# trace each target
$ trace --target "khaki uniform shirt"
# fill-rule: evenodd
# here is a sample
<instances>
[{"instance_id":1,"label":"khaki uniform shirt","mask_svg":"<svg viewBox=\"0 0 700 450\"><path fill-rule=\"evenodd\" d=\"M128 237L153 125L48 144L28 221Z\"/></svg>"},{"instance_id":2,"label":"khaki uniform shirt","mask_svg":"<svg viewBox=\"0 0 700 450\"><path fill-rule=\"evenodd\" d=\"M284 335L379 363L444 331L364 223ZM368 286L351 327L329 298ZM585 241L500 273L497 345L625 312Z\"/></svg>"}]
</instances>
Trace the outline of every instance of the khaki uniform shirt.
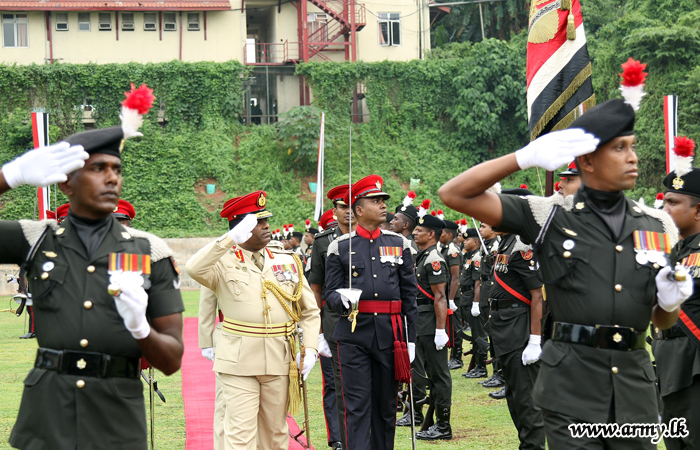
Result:
<instances>
[{"instance_id":1,"label":"khaki uniform shirt","mask_svg":"<svg viewBox=\"0 0 700 450\"><path fill-rule=\"evenodd\" d=\"M218 303L216 295L211 289L201 286L200 293L198 323L199 347L203 349L215 346L219 336L222 326L222 322L216 323L216 319L218 316Z\"/></svg>"}]
</instances>

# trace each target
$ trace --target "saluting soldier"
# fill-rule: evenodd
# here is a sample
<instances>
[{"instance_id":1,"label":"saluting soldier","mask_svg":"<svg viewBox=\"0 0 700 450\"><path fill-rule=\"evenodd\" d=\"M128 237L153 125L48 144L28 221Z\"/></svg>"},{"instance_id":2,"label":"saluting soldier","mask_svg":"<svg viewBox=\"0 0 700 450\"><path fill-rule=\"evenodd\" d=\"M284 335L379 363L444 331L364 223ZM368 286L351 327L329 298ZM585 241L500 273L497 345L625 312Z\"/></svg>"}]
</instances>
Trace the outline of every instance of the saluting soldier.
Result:
<instances>
[{"instance_id":1,"label":"saluting soldier","mask_svg":"<svg viewBox=\"0 0 700 450\"><path fill-rule=\"evenodd\" d=\"M338 322L334 334L337 343L342 375L343 396L345 401L347 446L348 450L391 450L394 446L396 399L399 379L404 382L410 374L410 364L404 357L411 359L415 351L416 327L416 280L409 241L396 233L379 229L379 225L385 221L386 209L385 200L390 196L382 191L383 178L371 174L352 185L352 197L346 195L344 201L351 207L358 222L356 231L342 236L330 243L326 264L326 301L335 311L343 316ZM361 290L357 309L337 290L350 287ZM406 344L404 321L403 316L407 319L409 340ZM349 274L353 285L349 286ZM352 254L349 248L352 239Z\"/></svg>"},{"instance_id":2,"label":"saluting soldier","mask_svg":"<svg viewBox=\"0 0 700 450\"><path fill-rule=\"evenodd\" d=\"M299 385L297 367L300 362L293 335L296 323L302 329L307 353L299 370L305 378L315 364L320 323L319 312L308 284L303 276L303 268L298 257L272 244L268 220L273 214L266 210L267 196L263 190L227 200L220 215L229 221L229 232L200 250L187 262L187 271L194 280L215 292L224 316L222 331L215 349L214 371L219 373L226 404L226 414L224 428L226 450L249 450L254 448L287 449L289 440L286 413ZM295 353L298 361L291 365Z\"/></svg>"},{"instance_id":3,"label":"saluting soldier","mask_svg":"<svg viewBox=\"0 0 700 450\"><path fill-rule=\"evenodd\" d=\"M430 401L435 410L436 420L434 424L425 430L417 433L415 438L423 440L448 440L452 438L452 432L450 422L452 382L447 364L448 352L446 345L449 339L445 329L447 321L447 305L445 289L448 277L448 266L437 248L445 224L443 220L429 214L418 218L418 224L413 232L414 239L420 250L416 256L417 298L418 317L417 330L417 353L423 357L430 390Z\"/></svg>"},{"instance_id":4,"label":"saluting soldier","mask_svg":"<svg viewBox=\"0 0 700 450\"><path fill-rule=\"evenodd\" d=\"M474 259L478 252L480 245L476 228L469 228L463 233L464 241L462 264L460 271L459 285L458 306L455 315L464 329L466 324L473 330L472 325L474 316L471 315L471 309L474 299L474 284L473 273L476 269ZM448 367L450 370L462 368L463 364L462 360L463 344L464 339L462 331L455 334L455 340L452 351L452 356L448 362Z\"/></svg>"},{"instance_id":5,"label":"saluting soldier","mask_svg":"<svg viewBox=\"0 0 700 450\"><path fill-rule=\"evenodd\" d=\"M550 449L631 448L655 448L648 438L638 436L623 438L604 436L573 437L569 426L578 423L656 424L658 420L655 379L645 340L650 319L659 330L671 327L678 320L678 307L692 292L692 280L665 282L672 271L669 254L677 239L677 232L667 213L639 205L624 196L624 191L634 187L638 174L634 132L635 110L641 97L637 86L636 98L613 99L593 107L571 124L569 129L546 134L515 153L478 165L445 184L439 192L444 204L496 226L498 231L516 233L539 248L538 254L553 326L542 352L540 370L533 394L535 402L542 410L547 441ZM522 197L485 192L488 186L517 171L537 166L550 171L570 162L575 156L583 187L573 196ZM548 231L538 240L541 228Z\"/></svg>"},{"instance_id":6,"label":"saluting soldier","mask_svg":"<svg viewBox=\"0 0 700 450\"><path fill-rule=\"evenodd\" d=\"M142 355L155 367L169 375L179 369L183 352L182 321L183 302L178 288L179 274L171 258L172 252L162 240L150 234L122 226L111 214L117 205L122 186L121 150L128 135L121 126L78 133L61 143L28 152L3 167L0 177L0 193L24 184L43 186L56 183L70 201L69 215L60 225L55 221L0 221L0 262L18 264L26 274L35 307L38 348L34 367L26 378L18 417L10 436L10 446L22 449L147 449L147 430L139 361ZM128 97L123 109L131 109ZM124 126L133 132L137 127Z\"/></svg>"},{"instance_id":7,"label":"saluting soldier","mask_svg":"<svg viewBox=\"0 0 700 450\"><path fill-rule=\"evenodd\" d=\"M325 268L328 248L331 242L354 229L356 223L350 207L343 200L348 190L348 184L331 188L326 195L335 206L322 215L319 223L323 226L324 230L316 236L312 254L309 281L318 305L321 309L322 325L322 331L319 335L319 346L320 354L331 359L331 377L326 376L327 372L324 367L324 411L328 429L329 443L333 450L344 447L345 439L345 414L337 346L334 336L335 328L340 316L325 300L327 297ZM335 401L331 398L331 394L335 395Z\"/></svg>"},{"instance_id":8,"label":"saluting soldier","mask_svg":"<svg viewBox=\"0 0 700 450\"><path fill-rule=\"evenodd\" d=\"M666 188L664 211L670 214L679 230L681 240L678 244L677 261L688 269L692 275L694 286L694 293L680 308L678 321L668 330L655 330L652 346L654 357L656 361L660 394L663 401L663 420L667 425L673 420L685 419L685 426L689 432L687 436L663 437L668 450L692 449L700 448L700 326L700 169L692 168L685 174L681 164L677 162L675 171L670 172L662 181ZM676 138L676 150L684 143L687 147L695 147L690 139Z\"/></svg>"}]
</instances>

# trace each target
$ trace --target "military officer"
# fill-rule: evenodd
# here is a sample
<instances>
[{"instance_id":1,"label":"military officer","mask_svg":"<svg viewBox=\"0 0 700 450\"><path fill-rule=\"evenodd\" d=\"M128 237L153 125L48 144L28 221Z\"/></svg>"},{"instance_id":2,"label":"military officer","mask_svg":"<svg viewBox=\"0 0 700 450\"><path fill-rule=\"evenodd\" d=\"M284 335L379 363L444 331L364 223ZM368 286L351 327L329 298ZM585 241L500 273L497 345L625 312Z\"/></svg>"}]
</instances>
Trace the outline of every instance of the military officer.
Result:
<instances>
[{"instance_id":1,"label":"military officer","mask_svg":"<svg viewBox=\"0 0 700 450\"><path fill-rule=\"evenodd\" d=\"M10 436L11 447L23 449L45 448L60 449L109 449L120 448L147 449L147 436L143 389L140 379L140 359L143 354L154 367L169 375L179 369L183 352L182 321L183 302L178 288L179 274L171 258L172 252L162 240L150 234L122 226L111 214L117 205L122 185L121 151L125 137L121 126L78 133L61 143L28 152L3 167L0 177L0 193L23 184L42 186L55 183L70 200L70 212L60 225L55 221L0 221L0 263L20 264L33 296L39 347L34 367L26 378L18 417Z\"/></svg>"},{"instance_id":2,"label":"military officer","mask_svg":"<svg viewBox=\"0 0 700 450\"><path fill-rule=\"evenodd\" d=\"M558 176L561 177L560 188L559 193L565 197L570 195L574 195L578 190L581 184L581 180L580 178L578 169L575 161L572 161L564 171L558 173Z\"/></svg>"},{"instance_id":3,"label":"military officer","mask_svg":"<svg viewBox=\"0 0 700 450\"><path fill-rule=\"evenodd\" d=\"M397 381L407 381L410 375L410 360L415 352L416 326L416 281L409 241L396 233L380 230L379 225L385 221L386 207L384 200L390 197L382 189L383 179L376 175L370 175L352 185L352 197L348 193L344 200L352 209L358 222L357 230L334 240L328 248L326 263L326 301L341 317L333 334L337 342L342 374L347 446L348 450L391 450L394 446ZM337 290L351 287L360 290L358 307ZM407 321L408 344L405 337L404 316Z\"/></svg>"},{"instance_id":4,"label":"military officer","mask_svg":"<svg viewBox=\"0 0 700 450\"><path fill-rule=\"evenodd\" d=\"M474 281L472 273L476 270L474 259L478 252L480 245L476 228L469 228L463 233L464 241L462 264L460 271L459 286L458 307L455 313L460 328L465 329L467 325L471 328L474 316L471 315L471 309L474 299ZM455 335L455 341L452 350L452 356L448 362L448 368L451 370L463 367L462 357L463 345L463 332L457 332Z\"/></svg>"},{"instance_id":5,"label":"military officer","mask_svg":"<svg viewBox=\"0 0 700 450\"><path fill-rule=\"evenodd\" d=\"M335 206L321 217L320 224L324 224L324 230L316 236L311 261L309 280L322 315L322 331L319 335L319 349L329 347L322 352L326 357L330 356L331 368L331 377L326 376L328 371L324 371L324 412L326 419L329 443L333 450L344 448L345 438L345 410L342 392L342 385L338 355L338 347L334 337L335 328L340 316L324 299L327 297L325 268L328 248L331 242L354 229L356 225L354 216L350 208L343 200L348 190L348 184L331 188L326 195ZM322 358L321 363L326 363Z\"/></svg>"},{"instance_id":6,"label":"military officer","mask_svg":"<svg viewBox=\"0 0 700 450\"><path fill-rule=\"evenodd\" d=\"M119 199L118 205L112 213L115 218L123 225L127 227L131 227L131 222L135 217L135 209L131 203L123 199Z\"/></svg>"},{"instance_id":7,"label":"military officer","mask_svg":"<svg viewBox=\"0 0 700 450\"><path fill-rule=\"evenodd\" d=\"M446 222L427 213L418 219L418 223L413 232L416 243L420 250L416 256L417 298L418 317L417 330L417 353L423 356L430 389L430 401L435 410L436 422L424 431L419 431L416 435L417 439L425 440L452 439L450 420L452 381L447 365L448 351L446 345L449 339L445 329L447 321L447 305L445 289L448 277L448 265L436 247Z\"/></svg>"},{"instance_id":8,"label":"military officer","mask_svg":"<svg viewBox=\"0 0 700 450\"><path fill-rule=\"evenodd\" d=\"M415 198L415 192L411 191L407 195L402 202L402 204L396 207L394 217L391 222L392 231L403 236L408 239L411 243L414 255L418 252L418 248L414 241L413 232L417 222L418 216L418 209L412 204Z\"/></svg>"},{"instance_id":9,"label":"military officer","mask_svg":"<svg viewBox=\"0 0 700 450\"><path fill-rule=\"evenodd\" d=\"M624 191L634 187L638 174L634 132L635 107L641 97L637 91L635 97L609 100L590 109L571 124L570 129L550 133L535 140L519 151L476 166L445 184L438 192L445 205L496 226L499 231L517 233L526 241L539 246L538 258L545 283L548 307L553 319L551 338L543 347L540 370L533 394L535 402L542 410L547 441L550 449L655 448L647 437L620 438L605 436L573 438L569 426L578 423L656 424L658 420L655 379L645 341L649 320L660 329L670 328L678 319L678 307L692 292L692 281L665 283L671 271L669 253L677 238L677 232L669 216L661 211L639 205L624 196ZM550 170L569 163L575 156L583 187L573 196L522 197L485 192L489 186L512 173L535 166ZM538 239L541 228L548 231Z\"/></svg>"},{"instance_id":10,"label":"military officer","mask_svg":"<svg viewBox=\"0 0 700 450\"><path fill-rule=\"evenodd\" d=\"M700 448L700 371L700 310L700 169L692 168L688 173L680 175L677 169L666 176L663 183L666 187L664 211L670 214L679 230L681 240L678 245L678 261L690 271L695 287L693 295L680 307L679 320L669 329L655 331L652 346L654 357L656 361L660 394L663 401L663 420L667 425L672 420L684 419L689 434L684 437L664 437L666 448L672 450Z\"/></svg>"},{"instance_id":11,"label":"military officer","mask_svg":"<svg viewBox=\"0 0 700 450\"><path fill-rule=\"evenodd\" d=\"M298 375L306 377L315 363L320 323L319 312L308 284L302 275L303 271L299 258L274 244L269 246L271 235L267 220L273 214L266 210L267 196L263 190L227 200L220 215L229 221L229 232L200 250L187 262L187 271L194 280L215 292L224 316L222 331L215 349L214 371L219 373L226 405L224 432L226 450L287 449L289 439L286 418L287 411L298 394ZM293 338L295 324L302 328L307 352L302 365ZM296 364L291 364L294 353L298 355Z\"/></svg>"},{"instance_id":12,"label":"military officer","mask_svg":"<svg viewBox=\"0 0 700 450\"><path fill-rule=\"evenodd\" d=\"M453 339L455 334L461 331L461 325L457 331L454 325L455 319L454 314L458 309L457 300L459 285L459 275L461 263L461 253L459 248L455 241L458 234L458 223L443 218L441 209L438 216L445 224L438 242L437 247L448 267L447 272L446 295L448 299L448 320L452 325L448 327L452 331L450 338ZM450 359L451 360L455 359L454 342L451 342L452 349Z\"/></svg>"}]
</instances>

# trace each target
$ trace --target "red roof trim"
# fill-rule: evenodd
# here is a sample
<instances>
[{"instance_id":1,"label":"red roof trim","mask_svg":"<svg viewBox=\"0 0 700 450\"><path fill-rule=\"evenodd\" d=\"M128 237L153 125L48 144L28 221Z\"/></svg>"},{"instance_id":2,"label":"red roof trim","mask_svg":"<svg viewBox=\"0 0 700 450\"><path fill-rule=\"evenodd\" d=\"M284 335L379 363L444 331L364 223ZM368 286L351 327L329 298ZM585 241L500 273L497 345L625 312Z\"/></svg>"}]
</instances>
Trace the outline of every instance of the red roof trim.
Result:
<instances>
[{"instance_id":1,"label":"red roof trim","mask_svg":"<svg viewBox=\"0 0 700 450\"><path fill-rule=\"evenodd\" d=\"M228 0L199 1L185 0L165 0L157 1L149 0L120 2L99 0L54 0L49 2L45 0L15 1L0 1L0 10L11 11L198 11L221 10L230 10L231 6Z\"/></svg>"}]
</instances>

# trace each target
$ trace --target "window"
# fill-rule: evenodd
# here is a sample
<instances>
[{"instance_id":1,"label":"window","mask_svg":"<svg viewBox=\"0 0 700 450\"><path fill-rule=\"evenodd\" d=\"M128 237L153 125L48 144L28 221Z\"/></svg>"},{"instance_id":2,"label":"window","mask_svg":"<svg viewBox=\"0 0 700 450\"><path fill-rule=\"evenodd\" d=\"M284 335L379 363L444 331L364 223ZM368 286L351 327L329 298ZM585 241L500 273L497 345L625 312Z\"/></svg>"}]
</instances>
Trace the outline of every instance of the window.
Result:
<instances>
[{"instance_id":1,"label":"window","mask_svg":"<svg viewBox=\"0 0 700 450\"><path fill-rule=\"evenodd\" d=\"M98 26L99 30L111 30L111 13L99 13L99 24Z\"/></svg>"},{"instance_id":2,"label":"window","mask_svg":"<svg viewBox=\"0 0 700 450\"><path fill-rule=\"evenodd\" d=\"M157 30L156 19L156 13L144 13L144 30L147 31L155 31Z\"/></svg>"},{"instance_id":3,"label":"window","mask_svg":"<svg viewBox=\"0 0 700 450\"><path fill-rule=\"evenodd\" d=\"M176 19L176 14L174 13L164 13L163 16L163 29L166 31L175 31L177 30Z\"/></svg>"},{"instance_id":4,"label":"window","mask_svg":"<svg viewBox=\"0 0 700 450\"><path fill-rule=\"evenodd\" d=\"M312 42L326 42L328 39L328 30L326 25L328 21L328 15L320 13L307 13L308 30L308 34Z\"/></svg>"},{"instance_id":5,"label":"window","mask_svg":"<svg viewBox=\"0 0 700 450\"><path fill-rule=\"evenodd\" d=\"M122 30L125 31L134 31L134 14L132 13L122 13Z\"/></svg>"},{"instance_id":6,"label":"window","mask_svg":"<svg viewBox=\"0 0 700 450\"><path fill-rule=\"evenodd\" d=\"M401 45L401 36L400 13L378 13L378 24L379 28L378 32L379 36L379 46L397 46Z\"/></svg>"},{"instance_id":7,"label":"window","mask_svg":"<svg viewBox=\"0 0 700 450\"><path fill-rule=\"evenodd\" d=\"M2 14L3 42L3 47L28 48L28 16L25 12L20 14Z\"/></svg>"},{"instance_id":8,"label":"window","mask_svg":"<svg viewBox=\"0 0 700 450\"><path fill-rule=\"evenodd\" d=\"M68 31L68 13L61 13L57 12L56 14L55 12L55 27L56 31Z\"/></svg>"},{"instance_id":9,"label":"window","mask_svg":"<svg viewBox=\"0 0 700 450\"><path fill-rule=\"evenodd\" d=\"M198 31L200 30L199 19L199 13L188 13L188 30L191 31Z\"/></svg>"},{"instance_id":10,"label":"window","mask_svg":"<svg viewBox=\"0 0 700 450\"><path fill-rule=\"evenodd\" d=\"M90 13L79 13L78 16L78 30L81 31L91 31Z\"/></svg>"}]
</instances>

